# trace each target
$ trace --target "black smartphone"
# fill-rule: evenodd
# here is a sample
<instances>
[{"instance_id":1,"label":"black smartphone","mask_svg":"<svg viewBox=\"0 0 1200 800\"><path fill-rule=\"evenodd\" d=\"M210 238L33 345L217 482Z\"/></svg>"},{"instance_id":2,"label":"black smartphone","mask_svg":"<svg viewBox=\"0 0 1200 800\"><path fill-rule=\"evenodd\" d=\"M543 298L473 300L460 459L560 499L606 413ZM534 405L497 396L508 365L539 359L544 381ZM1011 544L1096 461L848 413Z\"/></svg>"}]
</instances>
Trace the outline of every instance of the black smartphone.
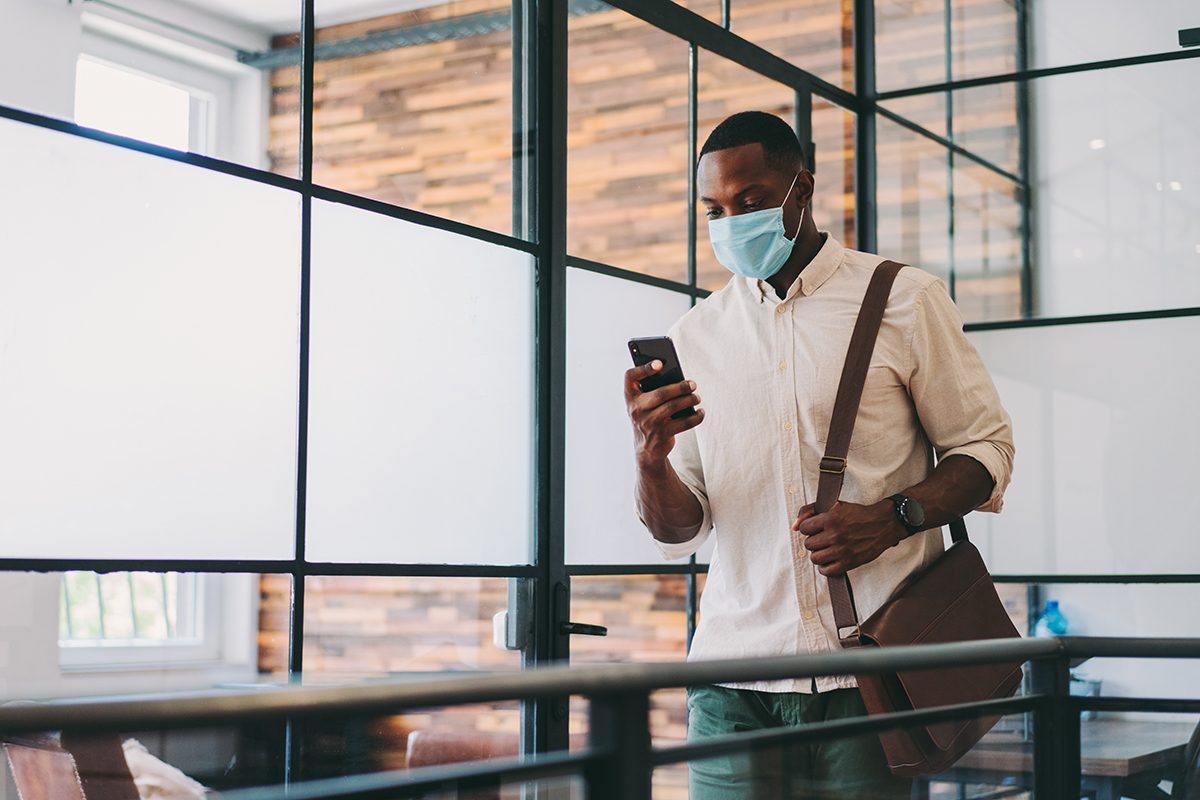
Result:
<instances>
[{"instance_id":1,"label":"black smartphone","mask_svg":"<svg viewBox=\"0 0 1200 800\"><path fill-rule=\"evenodd\" d=\"M684 378L677 354L672 340L665 336L630 339L628 346L635 366L641 366L659 359L664 365L661 371L642 380L639 385L644 393L668 385L682 382ZM672 415L672 419L683 419L696 413L693 405L688 407Z\"/></svg>"}]
</instances>

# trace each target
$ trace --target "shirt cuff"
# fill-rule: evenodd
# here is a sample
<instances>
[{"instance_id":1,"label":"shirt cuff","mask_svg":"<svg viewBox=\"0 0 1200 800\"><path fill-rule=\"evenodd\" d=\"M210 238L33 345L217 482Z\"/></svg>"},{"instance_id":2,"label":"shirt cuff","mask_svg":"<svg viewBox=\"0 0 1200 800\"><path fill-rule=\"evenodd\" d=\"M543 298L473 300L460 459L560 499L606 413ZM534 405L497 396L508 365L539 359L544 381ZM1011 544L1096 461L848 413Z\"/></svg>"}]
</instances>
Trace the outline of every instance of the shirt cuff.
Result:
<instances>
[{"instance_id":1,"label":"shirt cuff","mask_svg":"<svg viewBox=\"0 0 1200 800\"><path fill-rule=\"evenodd\" d=\"M655 544L666 561L688 557L697 551L705 542L709 536L712 529L711 511L709 502L702 492L681 477L681 480L697 499L701 506L703 514L702 522L700 528L694 537L684 542L670 543L654 539Z\"/></svg>"},{"instance_id":2,"label":"shirt cuff","mask_svg":"<svg viewBox=\"0 0 1200 800\"><path fill-rule=\"evenodd\" d=\"M939 455L939 461L953 455L964 455L974 459L987 469L993 480L994 484L991 494L987 500L974 510L999 514L1003 505L1003 496L1011 477L1011 454L1004 453L997 444L989 441L980 441L949 449Z\"/></svg>"}]
</instances>

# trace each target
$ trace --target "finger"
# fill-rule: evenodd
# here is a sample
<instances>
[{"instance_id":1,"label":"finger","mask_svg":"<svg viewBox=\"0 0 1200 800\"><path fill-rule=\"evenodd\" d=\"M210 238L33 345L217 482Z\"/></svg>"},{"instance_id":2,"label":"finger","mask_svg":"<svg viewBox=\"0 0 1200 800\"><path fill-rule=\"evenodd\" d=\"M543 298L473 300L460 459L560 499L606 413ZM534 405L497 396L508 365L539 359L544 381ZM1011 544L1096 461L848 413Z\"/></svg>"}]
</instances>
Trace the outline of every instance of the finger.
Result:
<instances>
[{"instance_id":1,"label":"finger","mask_svg":"<svg viewBox=\"0 0 1200 800\"><path fill-rule=\"evenodd\" d=\"M705 410L700 408L696 408L695 413L687 417L682 418L678 420L672 420L673 423L678 423L680 427L677 433L692 429L701 423L705 416Z\"/></svg>"},{"instance_id":2,"label":"finger","mask_svg":"<svg viewBox=\"0 0 1200 800\"><path fill-rule=\"evenodd\" d=\"M695 382L688 380L660 387L645 394L646 401L653 407L660 406L670 401L688 394L694 393L696 386Z\"/></svg>"},{"instance_id":3,"label":"finger","mask_svg":"<svg viewBox=\"0 0 1200 800\"><path fill-rule=\"evenodd\" d=\"M663 403L655 409L655 413L664 415L668 418L681 411L694 407L699 404L700 400L699 396L693 393L691 393L669 400Z\"/></svg>"},{"instance_id":4,"label":"finger","mask_svg":"<svg viewBox=\"0 0 1200 800\"><path fill-rule=\"evenodd\" d=\"M808 504L799 509L797 520L793 523L792 528L793 531L799 531L802 523L810 517L815 515L815 504Z\"/></svg>"},{"instance_id":5,"label":"finger","mask_svg":"<svg viewBox=\"0 0 1200 800\"><path fill-rule=\"evenodd\" d=\"M836 544L832 537L820 533L819 535L806 537L803 542L803 547L811 553L815 553L821 551L830 551ZM832 554L827 553L827 556Z\"/></svg>"},{"instance_id":6,"label":"finger","mask_svg":"<svg viewBox=\"0 0 1200 800\"><path fill-rule=\"evenodd\" d=\"M827 520L826 514L815 514L815 513L802 520L799 520L796 530L805 535L811 537L822 532L825 528Z\"/></svg>"},{"instance_id":7,"label":"finger","mask_svg":"<svg viewBox=\"0 0 1200 800\"><path fill-rule=\"evenodd\" d=\"M848 571L847 566L841 562L833 562L833 563L817 567L820 575L827 577L831 577L843 574Z\"/></svg>"},{"instance_id":8,"label":"finger","mask_svg":"<svg viewBox=\"0 0 1200 800\"><path fill-rule=\"evenodd\" d=\"M625 388L627 398L632 397L637 393L641 391L640 386L640 382L644 379L660 371L663 367L663 361L656 359L645 364L633 367L625 372Z\"/></svg>"},{"instance_id":9,"label":"finger","mask_svg":"<svg viewBox=\"0 0 1200 800\"><path fill-rule=\"evenodd\" d=\"M666 421L662 424L661 431L664 435L673 436L695 427L703 421L705 413L703 409L696 408L696 414L676 420L667 417Z\"/></svg>"}]
</instances>

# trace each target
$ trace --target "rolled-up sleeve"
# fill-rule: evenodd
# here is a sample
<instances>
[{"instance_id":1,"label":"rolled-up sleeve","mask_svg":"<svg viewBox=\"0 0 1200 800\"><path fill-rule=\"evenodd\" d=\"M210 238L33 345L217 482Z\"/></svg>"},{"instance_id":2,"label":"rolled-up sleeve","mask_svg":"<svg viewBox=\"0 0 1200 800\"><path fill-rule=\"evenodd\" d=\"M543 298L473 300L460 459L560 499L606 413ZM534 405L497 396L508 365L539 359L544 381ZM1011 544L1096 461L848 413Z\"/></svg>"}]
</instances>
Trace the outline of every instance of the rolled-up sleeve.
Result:
<instances>
[{"instance_id":1,"label":"rolled-up sleeve","mask_svg":"<svg viewBox=\"0 0 1200 800\"><path fill-rule=\"evenodd\" d=\"M915 306L916 316L909 348L909 390L922 425L939 459L954 455L967 455L988 469L995 485L988 500L977 508L981 511L1000 512L1004 493L1010 481L1015 451L1010 417L1001 405L996 388L978 352L963 332L961 315L941 283L936 282L929 285Z\"/></svg>"},{"instance_id":2,"label":"rolled-up sleeve","mask_svg":"<svg viewBox=\"0 0 1200 800\"><path fill-rule=\"evenodd\" d=\"M679 478L700 503L703 514L701 526L696 536L686 542L672 543L663 542L655 539L655 543L665 559L685 558L696 552L708 538L712 530L712 522L711 509L705 486L696 432L693 428L676 436L675 446L669 457L672 466Z\"/></svg>"}]
</instances>

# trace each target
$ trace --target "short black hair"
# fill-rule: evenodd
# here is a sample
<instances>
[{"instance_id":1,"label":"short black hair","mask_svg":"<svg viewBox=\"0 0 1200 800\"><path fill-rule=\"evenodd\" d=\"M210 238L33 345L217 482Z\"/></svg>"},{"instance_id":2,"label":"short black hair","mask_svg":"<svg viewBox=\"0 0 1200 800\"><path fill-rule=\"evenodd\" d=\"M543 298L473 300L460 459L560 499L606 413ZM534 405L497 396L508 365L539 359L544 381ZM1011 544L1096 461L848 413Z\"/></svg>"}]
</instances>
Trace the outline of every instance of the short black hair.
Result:
<instances>
[{"instance_id":1,"label":"short black hair","mask_svg":"<svg viewBox=\"0 0 1200 800\"><path fill-rule=\"evenodd\" d=\"M711 152L757 143L762 146L766 167L791 176L806 168L803 150L793 129L785 122L775 115L759 111L747 111L732 115L719 124L708 137L700 151L700 158Z\"/></svg>"}]
</instances>

